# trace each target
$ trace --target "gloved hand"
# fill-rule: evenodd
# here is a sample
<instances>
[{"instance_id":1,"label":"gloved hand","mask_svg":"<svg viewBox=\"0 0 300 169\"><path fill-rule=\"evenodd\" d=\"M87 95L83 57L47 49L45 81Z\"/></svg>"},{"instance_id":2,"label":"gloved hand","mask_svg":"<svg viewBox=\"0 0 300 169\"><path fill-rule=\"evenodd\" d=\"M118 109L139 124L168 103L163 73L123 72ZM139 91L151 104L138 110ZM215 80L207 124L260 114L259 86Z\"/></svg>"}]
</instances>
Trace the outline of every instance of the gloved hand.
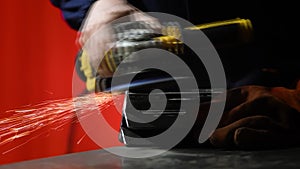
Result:
<instances>
[{"instance_id":1,"label":"gloved hand","mask_svg":"<svg viewBox=\"0 0 300 169\"><path fill-rule=\"evenodd\" d=\"M259 86L246 86L233 89L228 91L226 104L224 113L218 127L211 136L209 140L213 146L217 147L228 148L237 147L245 149L270 148L276 148L290 146L300 145L300 80L296 89L289 89L282 87L276 87L270 88Z\"/></svg>"},{"instance_id":2,"label":"gloved hand","mask_svg":"<svg viewBox=\"0 0 300 169\"><path fill-rule=\"evenodd\" d=\"M87 59L91 66L94 72L97 71L103 77L111 77L112 73L105 64L100 64L100 62L104 56L105 52L106 52L113 46L111 46L114 40L113 33L112 29L110 24L117 19L124 16L131 14L131 19L135 21L144 21L154 23L153 26L159 26L157 19L150 16L142 12L136 8L130 5L124 0L99 0L94 3L90 9L86 18L79 32L78 39L79 44L83 47L88 57Z\"/></svg>"}]
</instances>

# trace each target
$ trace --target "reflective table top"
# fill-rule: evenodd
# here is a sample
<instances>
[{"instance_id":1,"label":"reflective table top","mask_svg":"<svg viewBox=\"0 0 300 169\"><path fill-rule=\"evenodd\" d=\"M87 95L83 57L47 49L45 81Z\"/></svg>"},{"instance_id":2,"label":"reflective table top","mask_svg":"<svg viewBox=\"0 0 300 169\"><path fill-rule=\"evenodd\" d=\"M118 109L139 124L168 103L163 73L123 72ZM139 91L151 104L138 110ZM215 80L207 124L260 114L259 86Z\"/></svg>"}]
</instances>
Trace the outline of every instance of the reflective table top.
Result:
<instances>
[{"instance_id":1,"label":"reflective table top","mask_svg":"<svg viewBox=\"0 0 300 169\"><path fill-rule=\"evenodd\" d=\"M247 168L256 169L260 168L267 169L283 169L300 168L300 148L283 149L275 150L251 151L220 150L216 149L203 149L199 148L189 149L175 149L167 151L161 154L161 150L157 149L134 148L126 147L114 147L107 150L98 150L76 153L53 157L34 160L15 163L0 166L0 169L147 169L158 168L162 169L166 168L171 169L177 169L186 168L191 169L196 168L207 169L218 168L222 169L231 168L239 168L243 169ZM142 158L133 158L123 157L110 153L111 149L115 152L122 152L126 155L127 152L137 151L143 154L141 155L149 156L152 154L160 154L152 157Z\"/></svg>"}]
</instances>

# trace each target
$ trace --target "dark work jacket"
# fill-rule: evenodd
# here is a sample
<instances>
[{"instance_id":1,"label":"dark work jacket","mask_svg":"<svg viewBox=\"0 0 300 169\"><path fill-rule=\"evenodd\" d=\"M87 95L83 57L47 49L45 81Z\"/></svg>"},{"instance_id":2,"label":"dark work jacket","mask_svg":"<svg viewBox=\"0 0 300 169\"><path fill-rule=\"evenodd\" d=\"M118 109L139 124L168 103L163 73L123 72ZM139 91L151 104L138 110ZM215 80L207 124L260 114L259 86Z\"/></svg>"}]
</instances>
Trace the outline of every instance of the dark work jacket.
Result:
<instances>
[{"instance_id":1,"label":"dark work jacket","mask_svg":"<svg viewBox=\"0 0 300 169\"><path fill-rule=\"evenodd\" d=\"M298 10L296 1L267 1L259 0L243 1L231 0L227 1L217 0L134 0L127 0L130 4L146 12L162 12L176 15L188 20L194 24L198 24L221 20L237 18L237 17L249 19L252 21L255 39L255 47L243 53L237 52L232 55L241 55L245 54L245 56L234 56L232 60L228 59L223 59L226 72L229 78L238 85L251 84L251 81L266 79L265 73L259 73L260 68L273 68L278 69L280 78L273 85L283 85L290 84L294 77L299 77L300 71L300 59L298 47L299 33L298 26L295 25L298 20ZM54 5L61 9L63 15L66 21L71 28L78 30L90 6L96 0L50 0ZM245 76L246 79L240 78ZM235 66L232 66L233 61Z\"/></svg>"}]
</instances>

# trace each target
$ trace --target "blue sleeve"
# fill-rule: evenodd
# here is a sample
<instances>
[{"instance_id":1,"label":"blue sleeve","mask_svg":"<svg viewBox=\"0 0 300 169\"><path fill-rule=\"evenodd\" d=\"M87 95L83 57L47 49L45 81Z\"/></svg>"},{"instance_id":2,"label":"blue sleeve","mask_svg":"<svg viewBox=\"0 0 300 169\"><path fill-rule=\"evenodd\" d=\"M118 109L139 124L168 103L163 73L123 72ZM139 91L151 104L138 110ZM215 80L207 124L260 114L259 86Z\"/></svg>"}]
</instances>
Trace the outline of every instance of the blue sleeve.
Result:
<instances>
[{"instance_id":1,"label":"blue sleeve","mask_svg":"<svg viewBox=\"0 0 300 169\"><path fill-rule=\"evenodd\" d=\"M67 23L72 29L79 30L80 27L82 22L83 21L88 10L92 3L96 1L97 0L50 0L53 5L57 7L62 11L63 17Z\"/></svg>"}]
</instances>

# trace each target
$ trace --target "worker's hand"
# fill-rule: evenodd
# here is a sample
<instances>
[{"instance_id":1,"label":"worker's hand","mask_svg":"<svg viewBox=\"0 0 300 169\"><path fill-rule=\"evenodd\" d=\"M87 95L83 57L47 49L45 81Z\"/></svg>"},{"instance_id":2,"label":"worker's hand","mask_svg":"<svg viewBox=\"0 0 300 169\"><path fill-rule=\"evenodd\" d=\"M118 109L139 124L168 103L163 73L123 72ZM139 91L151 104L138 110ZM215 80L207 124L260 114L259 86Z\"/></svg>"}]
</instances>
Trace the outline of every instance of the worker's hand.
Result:
<instances>
[{"instance_id":1,"label":"worker's hand","mask_svg":"<svg viewBox=\"0 0 300 169\"><path fill-rule=\"evenodd\" d=\"M243 87L237 88L228 91L225 111L219 124L219 126L215 131L210 138L210 142L217 147L225 147L253 148L270 148L288 146L300 145L300 136L299 132L300 128L300 88L293 90L281 87L276 87L270 88L259 86L247 86Z\"/></svg>"},{"instance_id":2,"label":"worker's hand","mask_svg":"<svg viewBox=\"0 0 300 169\"><path fill-rule=\"evenodd\" d=\"M99 75L103 77L111 77L112 73L107 67L107 65L103 64L100 65L100 61L101 61L105 53L112 47L114 39L114 33L111 27L111 23L117 19L124 16L130 15L133 21L143 21L157 23L152 25L157 25L158 21L154 18L148 15L141 12L141 11L130 5L124 0L99 0L94 3L90 9L86 18L82 26L78 37L78 41L85 51L89 57L88 58L94 71L98 71Z\"/></svg>"}]
</instances>

